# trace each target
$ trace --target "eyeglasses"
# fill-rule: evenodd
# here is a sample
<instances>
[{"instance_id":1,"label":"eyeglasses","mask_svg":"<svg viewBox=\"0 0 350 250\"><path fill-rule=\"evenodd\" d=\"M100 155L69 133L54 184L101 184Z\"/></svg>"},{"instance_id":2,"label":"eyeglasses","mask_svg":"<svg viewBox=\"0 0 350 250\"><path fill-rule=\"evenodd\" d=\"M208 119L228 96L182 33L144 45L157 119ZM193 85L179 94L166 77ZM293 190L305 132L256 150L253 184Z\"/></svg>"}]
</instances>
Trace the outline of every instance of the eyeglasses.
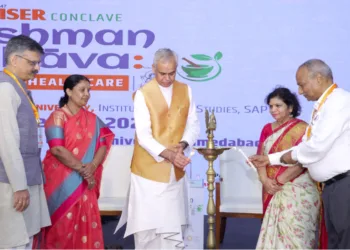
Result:
<instances>
[{"instance_id":1,"label":"eyeglasses","mask_svg":"<svg viewBox=\"0 0 350 250\"><path fill-rule=\"evenodd\" d=\"M21 58L26 60L32 67L35 67L36 65L40 66L41 62L42 61L33 61L26 58L22 56L18 55L15 55Z\"/></svg>"}]
</instances>

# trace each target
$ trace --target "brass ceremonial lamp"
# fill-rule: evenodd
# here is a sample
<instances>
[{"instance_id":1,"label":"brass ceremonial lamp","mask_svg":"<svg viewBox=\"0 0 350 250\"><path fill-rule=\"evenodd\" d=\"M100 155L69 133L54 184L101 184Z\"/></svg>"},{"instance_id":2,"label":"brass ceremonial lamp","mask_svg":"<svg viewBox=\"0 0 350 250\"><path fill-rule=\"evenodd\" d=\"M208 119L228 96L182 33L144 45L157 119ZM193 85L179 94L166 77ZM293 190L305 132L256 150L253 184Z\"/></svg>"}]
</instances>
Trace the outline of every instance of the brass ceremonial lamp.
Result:
<instances>
[{"instance_id":1,"label":"brass ceremonial lamp","mask_svg":"<svg viewBox=\"0 0 350 250\"><path fill-rule=\"evenodd\" d=\"M216 246L215 239L214 225L215 205L213 197L214 186L215 172L213 166L213 162L217 159L218 155L222 154L225 150L229 150L229 147L225 148L215 148L214 142L213 140L214 136L213 131L216 130L216 119L213 110L210 116L208 110L205 111L206 129L207 137L208 139L206 148L195 148L208 162L208 169L206 173L207 177L209 197L207 206L208 220L208 225L207 248L210 249L215 249Z\"/></svg>"}]
</instances>

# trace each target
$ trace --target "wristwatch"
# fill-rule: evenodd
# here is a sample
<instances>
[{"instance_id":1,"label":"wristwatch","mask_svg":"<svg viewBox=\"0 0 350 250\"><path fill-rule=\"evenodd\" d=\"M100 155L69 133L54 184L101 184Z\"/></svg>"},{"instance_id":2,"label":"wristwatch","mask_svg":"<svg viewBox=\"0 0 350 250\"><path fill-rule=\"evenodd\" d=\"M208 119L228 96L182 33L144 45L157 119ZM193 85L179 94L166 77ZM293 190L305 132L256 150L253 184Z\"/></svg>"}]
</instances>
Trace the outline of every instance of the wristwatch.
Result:
<instances>
[{"instance_id":1,"label":"wristwatch","mask_svg":"<svg viewBox=\"0 0 350 250\"><path fill-rule=\"evenodd\" d=\"M284 161L283 154L280 158L280 162L284 164L286 164L288 163Z\"/></svg>"},{"instance_id":2,"label":"wristwatch","mask_svg":"<svg viewBox=\"0 0 350 250\"><path fill-rule=\"evenodd\" d=\"M181 141L178 143L182 144L183 150L184 150L189 146L188 142L184 141Z\"/></svg>"},{"instance_id":3,"label":"wristwatch","mask_svg":"<svg viewBox=\"0 0 350 250\"><path fill-rule=\"evenodd\" d=\"M299 163L297 160L295 163L289 164L284 160L283 155L280 157L280 161L283 165L284 164L288 166L295 166L299 164Z\"/></svg>"}]
</instances>

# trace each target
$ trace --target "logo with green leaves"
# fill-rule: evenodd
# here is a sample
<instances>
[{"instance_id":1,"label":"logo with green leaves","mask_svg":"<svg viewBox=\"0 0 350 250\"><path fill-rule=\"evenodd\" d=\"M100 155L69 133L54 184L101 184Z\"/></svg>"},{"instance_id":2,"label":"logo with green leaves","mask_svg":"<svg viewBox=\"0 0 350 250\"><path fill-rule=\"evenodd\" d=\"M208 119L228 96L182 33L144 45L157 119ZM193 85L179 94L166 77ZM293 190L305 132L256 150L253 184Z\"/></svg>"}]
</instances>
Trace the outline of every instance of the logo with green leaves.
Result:
<instances>
[{"instance_id":1,"label":"logo with green leaves","mask_svg":"<svg viewBox=\"0 0 350 250\"><path fill-rule=\"evenodd\" d=\"M203 205L198 205L197 208L197 212L202 212L203 208Z\"/></svg>"},{"instance_id":2,"label":"logo with green leaves","mask_svg":"<svg viewBox=\"0 0 350 250\"><path fill-rule=\"evenodd\" d=\"M186 62L181 68L183 72L177 72L183 78L191 81L200 82L208 81L213 79L220 75L222 68L219 62L223 55L221 52L217 52L213 57L203 54L191 54L192 59L190 60L184 57L181 59ZM196 62L193 61L195 58Z\"/></svg>"}]
</instances>

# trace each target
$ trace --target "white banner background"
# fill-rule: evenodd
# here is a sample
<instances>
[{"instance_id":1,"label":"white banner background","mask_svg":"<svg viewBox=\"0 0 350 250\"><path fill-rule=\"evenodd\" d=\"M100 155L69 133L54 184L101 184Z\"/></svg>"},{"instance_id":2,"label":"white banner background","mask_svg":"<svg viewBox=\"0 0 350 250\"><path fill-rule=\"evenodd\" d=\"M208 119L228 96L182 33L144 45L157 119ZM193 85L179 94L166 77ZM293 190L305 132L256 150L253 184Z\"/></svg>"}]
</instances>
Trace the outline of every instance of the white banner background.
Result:
<instances>
[{"instance_id":1,"label":"white banner background","mask_svg":"<svg viewBox=\"0 0 350 250\"><path fill-rule=\"evenodd\" d=\"M92 95L89 105L101 119L110 124L116 136L115 144L131 144L134 136L132 93L151 77L151 67L154 53L158 48L169 47L179 54L179 63L177 79L191 85L201 123L201 139L206 139L204 117L204 108L214 109L216 113L217 129L215 136L221 146L232 145L255 145L263 125L272 120L264 101L267 94L277 85L283 85L296 92L295 71L300 64L310 58L319 58L324 60L332 67L336 82L342 87L349 90L350 86L348 79L350 27L350 1L345 0L331 1L310 0L300 1L277 0L273 1L235 1L229 0L217 2L198 0L189 1L181 0L171 2L163 1L111 1L104 0L66 1L56 2L40 0L36 1L4 0L0 5L0 57L3 58L3 49L10 37L24 33L41 42L46 52L40 73L56 75L82 74L89 75L103 75L117 78L121 75L128 77L128 82L116 82L123 85L124 91L112 91L102 80L101 90L92 91ZM37 84L33 94L43 120L47 118L63 94L63 90L53 90L55 81L49 85L37 80ZM207 76L196 78L187 75L181 67L189 64L181 58L188 59L198 64L205 64L209 72ZM192 178L205 178L207 163L198 154L193 157ZM308 121L312 105L301 96L300 100L303 108L301 118ZM196 54L207 55L196 58L190 56ZM78 19L69 20L72 15ZM73 35L80 30L79 35ZM196 59L202 59L211 59L206 61Z\"/></svg>"}]
</instances>

